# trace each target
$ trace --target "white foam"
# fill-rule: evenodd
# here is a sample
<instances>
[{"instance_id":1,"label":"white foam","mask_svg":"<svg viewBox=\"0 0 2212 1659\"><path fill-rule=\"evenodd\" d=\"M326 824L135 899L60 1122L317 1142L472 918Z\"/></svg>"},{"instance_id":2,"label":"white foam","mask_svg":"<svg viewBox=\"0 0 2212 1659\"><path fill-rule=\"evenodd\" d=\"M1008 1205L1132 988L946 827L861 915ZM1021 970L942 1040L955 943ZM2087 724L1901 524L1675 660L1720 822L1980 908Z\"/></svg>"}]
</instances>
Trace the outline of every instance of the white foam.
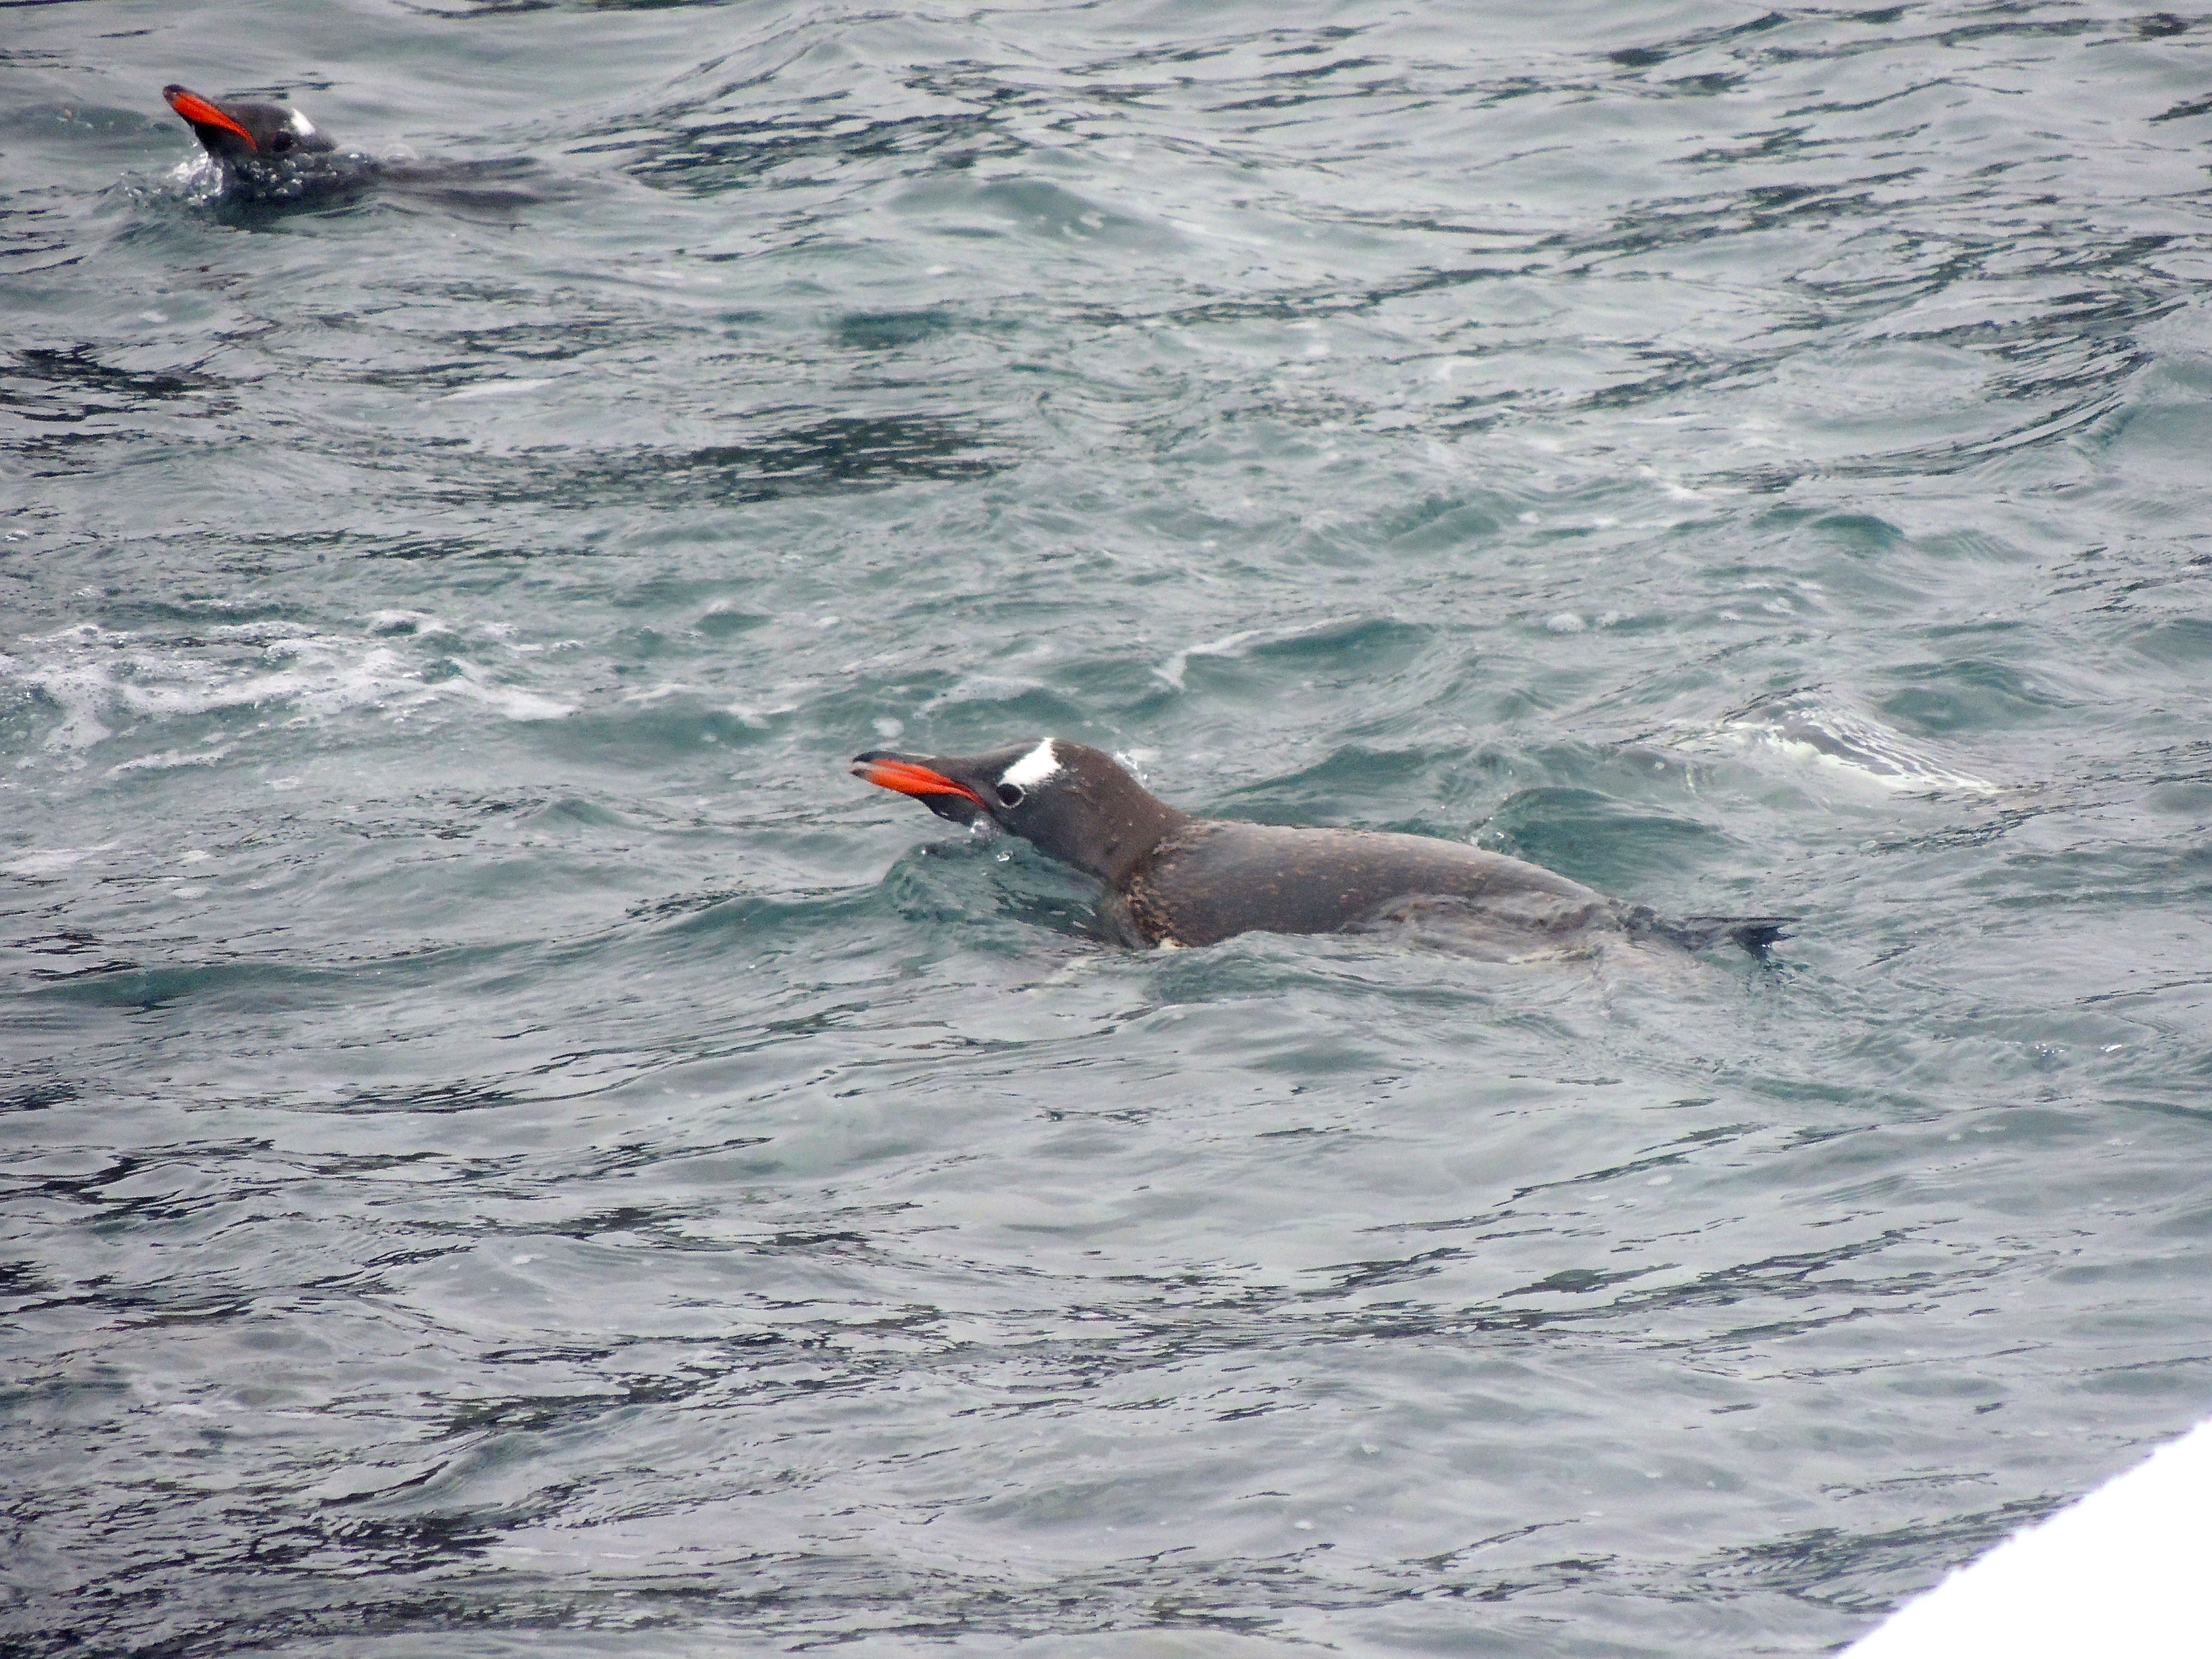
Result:
<instances>
[{"instance_id":1,"label":"white foam","mask_svg":"<svg viewBox=\"0 0 2212 1659\"><path fill-rule=\"evenodd\" d=\"M217 763L228 751L227 748L219 747L190 751L172 750L134 758L109 768L106 775L111 777L134 770L165 770L185 767L211 765Z\"/></svg>"},{"instance_id":2,"label":"white foam","mask_svg":"<svg viewBox=\"0 0 2212 1659\"><path fill-rule=\"evenodd\" d=\"M85 848L59 848L26 854L0 866L0 874L35 877L58 872L115 847L118 843L110 842Z\"/></svg>"},{"instance_id":3,"label":"white foam","mask_svg":"<svg viewBox=\"0 0 2212 1659\"><path fill-rule=\"evenodd\" d=\"M552 377L540 377L492 380L477 383L447 394L441 401L466 401L516 395L551 384Z\"/></svg>"},{"instance_id":4,"label":"white foam","mask_svg":"<svg viewBox=\"0 0 2212 1659\"><path fill-rule=\"evenodd\" d=\"M461 678L444 684L430 694L433 700L439 692L451 691L479 702L511 720L522 721L559 720L574 713L576 706L513 686L491 682L484 670L469 663L456 663Z\"/></svg>"},{"instance_id":5,"label":"white foam","mask_svg":"<svg viewBox=\"0 0 2212 1659\"><path fill-rule=\"evenodd\" d=\"M316 630L305 625L283 621L261 620L246 623L219 624L197 631L205 640L251 644L277 645L290 641L316 639ZM112 636L120 641L135 637L128 634Z\"/></svg>"},{"instance_id":6,"label":"white foam","mask_svg":"<svg viewBox=\"0 0 2212 1659\"><path fill-rule=\"evenodd\" d=\"M27 672L21 676L25 682L43 690L64 710L63 721L47 737L42 747L50 751L66 752L93 746L112 735L112 729L100 719L98 710L105 701L111 678L101 668L63 668L43 673Z\"/></svg>"},{"instance_id":7,"label":"white foam","mask_svg":"<svg viewBox=\"0 0 2212 1659\"><path fill-rule=\"evenodd\" d=\"M1253 247L1269 247L1274 245L1268 239L1224 231L1189 220L1170 217L1165 222L1175 228L1206 239Z\"/></svg>"},{"instance_id":8,"label":"white foam","mask_svg":"<svg viewBox=\"0 0 2212 1659\"><path fill-rule=\"evenodd\" d=\"M969 707L978 702L1016 701L1027 694L1045 690L1042 681L996 673L966 674L918 706L915 713L924 717L942 708Z\"/></svg>"},{"instance_id":9,"label":"white foam","mask_svg":"<svg viewBox=\"0 0 2212 1659\"><path fill-rule=\"evenodd\" d=\"M1264 630L1249 629L1232 634L1212 641L1194 645L1172 655L1166 662L1152 670L1153 674L1178 691L1183 690L1188 660L1192 656L1231 655L1240 646L1258 636Z\"/></svg>"},{"instance_id":10,"label":"white foam","mask_svg":"<svg viewBox=\"0 0 2212 1659\"><path fill-rule=\"evenodd\" d=\"M516 721L555 719L574 713L574 706L514 685L497 683L479 665L447 656L453 678L426 684L422 656L380 641L265 621L207 628L189 641L106 630L88 623L24 640L35 648L0 665L0 673L41 694L63 716L42 744L47 752L65 755L88 749L113 738L116 725L149 726L249 708L298 725L366 708L398 717L422 705L465 698ZM173 750L121 762L115 770L208 764L214 757ZM451 633L432 618L421 633Z\"/></svg>"},{"instance_id":11,"label":"white foam","mask_svg":"<svg viewBox=\"0 0 2212 1659\"><path fill-rule=\"evenodd\" d=\"M620 701L628 703L656 703L671 696L693 691L696 689L682 682L661 682L625 694Z\"/></svg>"},{"instance_id":12,"label":"white foam","mask_svg":"<svg viewBox=\"0 0 2212 1659\"><path fill-rule=\"evenodd\" d=\"M1025 789L1032 788L1056 775L1062 769L1050 738L1046 738L1002 775L1002 783Z\"/></svg>"},{"instance_id":13,"label":"white foam","mask_svg":"<svg viewBox=\"0 0 2212 1659\"><path fill-rule=\"evenodd\" d=\"M370 632L379 635L408 635L419 636L453 632L452 629L430 613L404 609L381 609L371 613L368 619Z\"/></svg>"},{"instance_id":14,"label":"white foam","mask_svg":"<svg viewBox=\"0 0 2212 1659\"><path fill-rule=\"evenodd\" d=\"M1714 726L1686 732L1672 746L1698 749L1725 748L1749 757L1773 754L1796 766L1816 768L1855 784L1893 793L1962 790L1987 795L2002 793L2000 784L1954 768L1880 721L1821 701L1798 696L1728 715Z\"/></svg>"}]
</instances>

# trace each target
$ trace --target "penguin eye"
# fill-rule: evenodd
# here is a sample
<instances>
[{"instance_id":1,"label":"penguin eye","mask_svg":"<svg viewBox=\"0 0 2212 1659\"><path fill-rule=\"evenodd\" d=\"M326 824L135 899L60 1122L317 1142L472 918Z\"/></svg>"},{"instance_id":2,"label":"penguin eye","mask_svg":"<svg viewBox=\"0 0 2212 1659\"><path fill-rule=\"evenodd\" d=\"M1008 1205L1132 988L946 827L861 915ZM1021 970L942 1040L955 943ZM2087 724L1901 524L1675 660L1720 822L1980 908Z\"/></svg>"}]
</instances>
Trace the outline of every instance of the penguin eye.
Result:
<instances>
[{"instance_id":1,"label":"penguin eye","mask_svg":"<svg viewBox=\"0 0 2212 1659\"><path fill-rule=\"evenodd\" d=\"M281 154L289 150L295 141L291 134L280 131L270 137L268 142L268 147L272 153Z\"/></svg>"},{"instance_id":2,"label":"penguin eye","mask_svg":"<svg viewBox=\"0 0 2212 1659\"><path fill-rule=\"evenodd\" d=\"M1026 798L1025 791L1018 786L1003 782L996 787L995 793L1002 806L1011 809L1019 806Z\"/></svg>"}]
</instances>

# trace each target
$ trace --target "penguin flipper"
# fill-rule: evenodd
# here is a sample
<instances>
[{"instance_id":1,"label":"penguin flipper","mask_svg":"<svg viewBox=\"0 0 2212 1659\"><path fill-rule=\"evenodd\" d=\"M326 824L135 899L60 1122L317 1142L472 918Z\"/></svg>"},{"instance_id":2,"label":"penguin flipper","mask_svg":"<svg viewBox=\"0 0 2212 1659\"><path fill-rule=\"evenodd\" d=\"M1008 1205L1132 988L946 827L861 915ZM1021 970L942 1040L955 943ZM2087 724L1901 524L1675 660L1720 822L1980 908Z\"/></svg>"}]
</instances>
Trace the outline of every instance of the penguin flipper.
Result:
<instances>
[{"instance_id":1,"label":"penguin flipper","mask_svg":"<svg viewBox=\"0 0 2212 1659\"><path fill-rule=\"evenodd\" d=\"M1735 944L1754 957L1763 958L1771 946L1788 935L1784 930L1802 920L1796 916L1766 916L1742 917L1698 915L1664 920L1644 907L1638 907L1627 918L1627 929L1633 936L1662 938L1686 950L1698 951L1725 943Z\"/></svg>"},{"instance_id":2,"label":"penguin flipper","mask_svg":"<svg viewBox=\"0 0 2212 1659\"><path fill-rule=\"evenodd\" d=\"M1690 949L1701 949L1726 941L1735 944L1754 957L1764 957L1771 945L1788 936L1785 929L1802 920L1796 916L1721 917L1685 917L1673 926L1673 936Z\"/></svg>"}]
</instances>

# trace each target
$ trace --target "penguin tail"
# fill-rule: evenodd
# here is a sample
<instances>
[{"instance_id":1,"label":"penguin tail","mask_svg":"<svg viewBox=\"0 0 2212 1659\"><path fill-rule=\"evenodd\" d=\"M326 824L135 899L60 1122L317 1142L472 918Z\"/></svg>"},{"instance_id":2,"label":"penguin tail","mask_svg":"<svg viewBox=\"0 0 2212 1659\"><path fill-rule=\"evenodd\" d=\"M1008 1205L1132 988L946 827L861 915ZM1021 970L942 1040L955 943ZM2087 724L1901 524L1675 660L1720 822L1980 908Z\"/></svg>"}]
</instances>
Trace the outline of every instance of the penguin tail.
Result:
<instances>
[{"instance_id":1,"label":"penguin tail","mask_svg":"<svg viewBox=\"0 0 2212 1659\"><path fill-rule=\"evenodd\" d=\"M1697 951L1723 944L1736 944L1753 957L1764 958L1771 945L1789 936L1785 930L1802 919L1796 916L1692 916L1664 920L1640 906L1629 920L1629 931L1637 936L1661 938L1686 950Z\"/></svg>"}]
</instances>

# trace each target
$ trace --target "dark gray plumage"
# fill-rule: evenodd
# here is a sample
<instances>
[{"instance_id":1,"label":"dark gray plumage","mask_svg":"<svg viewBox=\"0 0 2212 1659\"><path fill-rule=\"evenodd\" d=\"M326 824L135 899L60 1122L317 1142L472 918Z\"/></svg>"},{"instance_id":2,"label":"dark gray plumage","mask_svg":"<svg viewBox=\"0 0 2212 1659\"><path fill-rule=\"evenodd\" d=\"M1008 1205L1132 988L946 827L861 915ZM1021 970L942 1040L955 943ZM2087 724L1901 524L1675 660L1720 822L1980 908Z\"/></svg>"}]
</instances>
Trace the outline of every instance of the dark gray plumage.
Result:
<instances>
[{"instance_id":1,"label":"dark gray plumage","mask_svg":"<svg viewBox=\"0 0 2212 1659\"><path fill-rule=\"evenodd\" d=\"M939 816L964 823L983 817L1103 883L1110 891L1099 913L1109 931L1133 944L1205 945L1249 931L1304 933L1338 932L1404 921L1434 920L1508 951L1526 951L1600 932L1664 939L1692 950L1729 940L1761 954L1793 917L1693 918L1670 922L1526 861L1437 837L1342 829L1274 826L1194 817L1159 802L1101 750L1049 738L963 758L872 750L855 757L851 769L866 781L917 797Z\"/></svg>"},{"instance_id":2,"label":"dark gray plumage","mask_svg":"<svg viewBox=\"0 0 2212 1659\"><path fill-rule=\"evenodd\" d=\"M163 89L165 99L178 115L187 122L222 174L226 194L244 199L284 200L349 186L364 181L371 166L368 157L339 154L333 140L315 128L300 111L284 104L246 100L212 100L173 83Z\"/></svg>"},{"instance_id":3,"label":"dark gray plumage","mask_svg":"<svg viewBox=\"0 0 2212 1659\"><path fill-rule=\"evenodd\" d=\"M254 206L326 205L348 199L372 185L391 188L467 213L509 212L562 194L562 186L533 161L520 157L466 161L386 161L355 149L343 149L289 104L242 99L210 100L174 83L164 88L164 96L178 115L187 122L220 172L222 200Z\"/></svg>"}]
</instances>

